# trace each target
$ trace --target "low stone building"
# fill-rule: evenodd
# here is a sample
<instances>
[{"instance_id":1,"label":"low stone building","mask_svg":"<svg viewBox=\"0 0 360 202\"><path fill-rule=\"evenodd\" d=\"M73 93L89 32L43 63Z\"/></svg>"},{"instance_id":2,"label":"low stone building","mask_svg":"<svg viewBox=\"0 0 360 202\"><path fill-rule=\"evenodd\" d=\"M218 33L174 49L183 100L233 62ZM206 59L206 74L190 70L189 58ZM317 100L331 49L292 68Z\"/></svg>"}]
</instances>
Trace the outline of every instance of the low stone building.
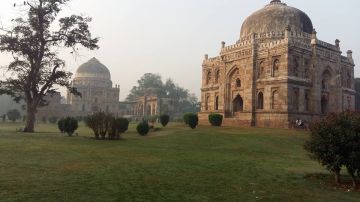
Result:
<instances>
[{"instance_id":1,"label":"low stone building","mask_svg":"<svg viewBox=\"0 0 360 202\"><path fill-rule=\"evenodd\" d=\"M329 113L355 109L354 62L352 56L352 51L347 51L347 56L342 56L339 39L332 44L319 40L310 18L300 10L289 6L279 0L272 0L268 5L254 13L245 20L241 28L240 39L234 44L227 47L223 41L219 57L209 58L206 54L202 68L201 111L199 115L200 123L207 124L209 113L219 113L224 115L224 125L289 128L297 119L311 121Z\"/></svg>"}]
</instances>

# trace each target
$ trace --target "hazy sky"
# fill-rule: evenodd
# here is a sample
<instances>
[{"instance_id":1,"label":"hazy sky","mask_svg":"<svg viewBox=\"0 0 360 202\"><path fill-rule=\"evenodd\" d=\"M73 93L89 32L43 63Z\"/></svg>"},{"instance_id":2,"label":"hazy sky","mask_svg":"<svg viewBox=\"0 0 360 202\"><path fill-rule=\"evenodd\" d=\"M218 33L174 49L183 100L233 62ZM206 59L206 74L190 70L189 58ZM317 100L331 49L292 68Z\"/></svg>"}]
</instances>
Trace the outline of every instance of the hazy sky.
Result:
<instances>
[{"instance_id":1,"label":"hazy sky","mask_svg":"<svg viewBox=\"0 0 360 202\"><path fill-rule=\"evenodd\" d=\"M219 54L221 41L225 41L228 45L234 43L239 38L240 28L245 18L255 11L265 6L271 0L72 0L62 14L82 14L92 17L91 29L94 35L100 37L100 49L92 52L83 51L80 58L74 58L69 54L70 50L62 53L63 57L66 61L68 70L75 72L78 66L92 57L96 57L109 68L112 75L113 84L121 84L121 100L125 98L132 86L136 84L137 79L145 73L160 73L164 78L171 78L182 86L199 95L201 84L201 67L203 56L207 53L211 57ZM342 51L346 54L347 49L353 50L356 64L360 64L360 28L358 20L360 16L360 0L284 0L289 5L299 8L308 14L317 30L319 39L333 44L336 38L340 39ZM13 6L13 2L23 2L19 0L0 0L0 20L4 26L16 15ZM8 56L0 54L0 65L6 65L9 60ZM356 76L360 77L360 70L356 67Z\"/></svg>"}]
</instances>

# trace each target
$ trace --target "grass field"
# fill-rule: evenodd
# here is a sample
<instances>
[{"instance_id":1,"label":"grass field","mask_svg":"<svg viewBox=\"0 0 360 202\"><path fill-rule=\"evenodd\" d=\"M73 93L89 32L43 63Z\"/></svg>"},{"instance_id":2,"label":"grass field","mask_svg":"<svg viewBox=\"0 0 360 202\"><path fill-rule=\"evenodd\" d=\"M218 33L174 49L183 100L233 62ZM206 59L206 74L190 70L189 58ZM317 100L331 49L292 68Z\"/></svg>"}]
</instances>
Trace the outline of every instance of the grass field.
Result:
<instances>
[{"instance_id":1,"label":"grass field","mask_svg":"<svg viewBox=\"0 0 360 202\"><path fill-rule=\"evenodd\" d=\"M326 171L315 162L310 161L301 147L308 134L289 130L222 128L201 127L195 130L174 124L146 137L138 137L133 127L124 136L124 141L97 141L91 138L91 132L83 127L79 128L79 137L67 137L58 133L54 125L39 125L37 133L31 135L14 132L22 125L0 123L0 201L183 201L348 201L360 201L360 192L348 192L342 189L336 189L331 186L331 179Z\"/></svg>"}]
</instances>

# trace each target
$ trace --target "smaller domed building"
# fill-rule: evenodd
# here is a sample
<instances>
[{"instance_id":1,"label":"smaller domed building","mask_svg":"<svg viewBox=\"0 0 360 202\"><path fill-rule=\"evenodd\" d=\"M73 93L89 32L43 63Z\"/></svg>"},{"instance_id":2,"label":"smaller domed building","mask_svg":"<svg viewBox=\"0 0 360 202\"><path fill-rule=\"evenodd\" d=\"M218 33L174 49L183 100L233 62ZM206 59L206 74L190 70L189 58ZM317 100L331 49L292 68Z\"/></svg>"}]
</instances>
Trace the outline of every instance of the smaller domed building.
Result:
<instances>
[{"instance_id":1,"label":"smaller domed building","mask_svg":"<svg viewBox=\"0 0 360 202\"><path fill-rule=\"evenodd\" d=\"M77 70L71 86L77 89L77 91L81 93L81 97L68 93L67 98L67 104L71 106L71 110L75 116L85 116L95 112L104 112L113 113L115 116L119 111L119 105L120 87L117 85L113 86L111 79L111 75L107 67L101 63L96 58L92 58L92 59L85 63L80 66Z\"/></svg>"},{"instance_id":2,"label":"smaller domed building","mask_svg":"<svg viewBox=\"0 0 360 202\"><path fill-rule=\"evenodd\" d=\"M119 102L120 92L120 85L113 85L110 72L107 67L94 57L87 62L81 65L77 70L71 84L71 87L75 88L82 96L73 95L68 90L66 103L62 103L62 98L60 93L56 93L53 95L45 98L48 102L47 106L39 108L37 114L37 121L47 121L55 117L57 119L68 116L81 118L98 112L104 112L109 113L117 117L122 117L131 118L135 120L140 120L144 117L156 116L162 113L171 113L174 109L171 99L159 97L155 91L153 92L149 89L144 95L131 102Z\"/></svg>"},{"instance_id":3,"label":"smaller domed building","mask_svg":"<svg viewBox=\"0 0 360 202\"><path fill-rule=\"evenodd\" d=\"M219 56L210 58L206 54L202 66L201 111L199 115L200 123L208 124L208 114L217 113L224 115L224 125L285 128L292 127L296 120L304 120L310 122L331 112L338 112L355 109L354 62L352 56L352 51L347 51L347 56L343 56L340 47L340 41L335 39L333 44L319 40L310 18L303 11L287 5L279 0L272 0L268 5L249 16L244 22L241 28L239 40L235 44L227 46L223 41Z\"/></svg>"}]
</instances>

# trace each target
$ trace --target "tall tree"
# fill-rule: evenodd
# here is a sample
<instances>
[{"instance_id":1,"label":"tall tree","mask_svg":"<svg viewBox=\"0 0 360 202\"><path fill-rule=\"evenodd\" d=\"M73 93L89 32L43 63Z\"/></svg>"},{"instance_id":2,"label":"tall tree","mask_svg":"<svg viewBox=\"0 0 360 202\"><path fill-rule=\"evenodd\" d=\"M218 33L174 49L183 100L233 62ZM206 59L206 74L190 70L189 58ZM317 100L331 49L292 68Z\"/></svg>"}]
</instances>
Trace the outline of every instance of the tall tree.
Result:
<instances>
[{"instance_id":1,"label":"tall tree","mask_svg":"<svg viewBox=\"0 0 360 202\"><path fill-rule=\"evenodd\" d=\"M23 100L26 102L27 118L24 132L34 132L35 115L37 111L38 106L46 103L45 96L54 94L58 86L66 87L74 94L80 95L70 84L71 73L65 70L65 62L57 56L59 48L68 48L72 49L72 53L77 54L78 46L82 46L91 50L98 48L98 38L93 38L90 33L88 23L91 22L91 18L74 15L67 17L60 18L58 21L58 26L54 26L59 13L70 0L32 0L21 3L21 10L27 14L21 13L19 18L12 20L14 26L9 29L2 28L0 35L0 51L10 53L13 57L13 61L6 67L11 76L0 82L0 94L7 94L13 97L16 102Z\"/></svg>"},{"instance_id":2,"label":"tall tree","mask_svg":"<svg viewBox=\"0 0 360 202\"><path fill-rule=\"evenodd\" d=\"M150 73L146 73L140 78L141 79L137 81L138 85L133 87L130 92L130 93L126 99L128 101L133 101L137 99L139 97L144 96L147 90L151 89L153 91L157 91L152 93L162 94L164 92L161 92L163 88L163 84L161 76L157 74Z\"/></svg>"}]
</instances>

